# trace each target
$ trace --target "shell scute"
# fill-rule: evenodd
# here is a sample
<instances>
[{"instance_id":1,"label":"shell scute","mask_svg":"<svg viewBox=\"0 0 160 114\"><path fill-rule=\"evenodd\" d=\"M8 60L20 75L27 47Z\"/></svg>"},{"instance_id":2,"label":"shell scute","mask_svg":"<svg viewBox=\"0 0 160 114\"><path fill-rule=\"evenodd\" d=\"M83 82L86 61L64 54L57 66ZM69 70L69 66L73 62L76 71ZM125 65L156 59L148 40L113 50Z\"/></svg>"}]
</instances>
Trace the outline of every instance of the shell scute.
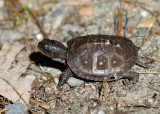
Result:
<instances>
[{"instance_id":1,"label":"shell scute","mask_svg":"<svg viewBox=\"0 0 160 114\"><path fill-rule=\"evenodd\" d=\"M137 53L138 51L136 46L130 40L123 37L116 36L98 35L88 35L90 36L86 36L78 37L67 42L68 46L68 50L67 61L68 65L72 71L73 73L82 78L87 79L98 81L103 81L107 79L111 74L116 73L121 74L119 75L115 75L115 79L120 77L120 75L123 75L129 71L133 66L134 65L138 55ZM77 75L80 74L82 75Z\"/></svg>"}]
</instances>

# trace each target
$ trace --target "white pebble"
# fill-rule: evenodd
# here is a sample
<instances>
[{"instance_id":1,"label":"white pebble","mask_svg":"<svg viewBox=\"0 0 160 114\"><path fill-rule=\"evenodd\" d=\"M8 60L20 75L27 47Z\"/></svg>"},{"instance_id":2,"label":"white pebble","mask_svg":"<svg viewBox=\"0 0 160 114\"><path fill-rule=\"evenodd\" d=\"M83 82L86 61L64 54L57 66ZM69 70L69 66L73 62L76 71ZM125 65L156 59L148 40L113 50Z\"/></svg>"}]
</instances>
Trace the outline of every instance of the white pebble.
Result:
<instances>
[{"instance_id":1,"label":"white pebble","mask_svg":"<svg viewBox=\"0 0 160 114\"><path fill-rule=\"evenodd\" d=\"M141 14L143 17L147 17L148 13L147 11L142 11Z\"/></svg>"},{"instance_id":2,"label":"white pebble","mask_svg":"<svg viewBox=\"0 0 160 114\"><path fill-rule=\"evenodd\" d=\"M148 100L149 103L152 103L153 101L152 97L151 99L150 97Z\"/></svg>"},{"instance_id":3,"label":"white pebble","mask_svg":"<svg viewBox=\"0 0 160 114\"><path fill-rule=\"evenodd\" d=\"M106 113L102 110L100 110L99 109L98 114L104 114Z\"/></svg>"},{"instance_id":4,"label":"white pebble","mask_svg":"<svg viewBox=\"0 0 160 114\"><path fill-rule=\"evenodd\" d=\"M39 34L36 35L36 37L39 41L43 39L43 35L39 33Z\"/></svg>"}]
</instances>

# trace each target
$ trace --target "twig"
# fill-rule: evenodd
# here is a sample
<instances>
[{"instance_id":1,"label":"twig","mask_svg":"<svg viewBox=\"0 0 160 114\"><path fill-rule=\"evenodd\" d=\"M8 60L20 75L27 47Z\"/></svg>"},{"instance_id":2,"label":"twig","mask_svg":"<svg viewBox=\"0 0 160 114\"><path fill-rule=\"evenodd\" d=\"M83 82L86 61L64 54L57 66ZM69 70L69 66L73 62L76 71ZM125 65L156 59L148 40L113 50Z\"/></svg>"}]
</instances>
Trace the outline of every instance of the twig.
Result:
<instances>
[{"instance_id":1,"label":"twig","mask_svg":"<svg viewBox=\"0 0 160 114\"><path fill-rule=\"evenodd\" d=\"M43 69L41 69L42 67L39 68L42 70L42 72L34 69L30 68L32 70L45 76L48 78L53 79L56 77L51 74L47 72L44 72Z\"/></svg>"},{"instance_id":2,"label":"twig","mask_svg":"<svg viewBox=\"0 0 160 114\"><path fill-rule=\"evenodd\" d=\"M120 9L119 7L118 12L117 16L118 14L118 19L117 30L117 34L115 35L120 36L122 32L122 13L123 11L122 6L122 2L123 1L119 0L120 4Z\"/></svg>"},{"instance_id":3,"label":"twig","mask_svg":"<svg viewBox=\"0 0 160 114\"><path fill-rule=\"evenodd\" d=\"M44 38L48 38L48 36L46 32L45 32L43 27L41 23L37 17L36 17L32 11L32 10L27 7L28 11L32 17L33 18L40 29L44 37ZM11 0L11 2L15 8L16 7L18 10L19 11L23 11L22 6L22 4L17 0Z\"/></svg>"},{"instance_id":4,"label":"twig","mask_svg":"<svg viewBox=\"0 0 160 114\"><path fill-rule=\"evenodd\" d=\"M33 10L28 9L29 12L32 17L35 21L37 25L38 25L40 29L43 34L44 38L48 38L48 36L46 32L45 32L43 27L41 23L37 17L36 17L32 11Z\"/></svg>"},{"instance_id":5,"label":"twig","mask_svg":"<svg viewBox=\"0 0 160 114\"><path fill-rule=\"evenodd\" d=\"M116 104L115 102L113 103L102 105L105 107Z\"/></svg>"},{"instance_id":6,"label":"twig","mask_svg":"<svg viewBox=\"0 0 160 114\"><path fill-rule=\"evenodd\" d=\"M113 91L116 86L116 85L119 80L118 81L117 79L111 88L109 92L109 93Z\"/></svg>"},{"instance_id":7,"label":"twig","mask_svg":"<svg viewBox=\"0 0 160 114\"><path fill-rule=\"evenodd\" d=\"M160 31L157 31L156 34L159 35L160 35Z\"/></svg>"},{"instance_id":8,"label":"twig","mask_svg":"<svg viewBox=\"0 0 160 114\"><path fill-rule=\"evenodd\" d=\"M124 107L138 107L151 108L160 108L158 106L160 105L152 105L142 104L130 103L125 103L128 105Z\"/></svg>"},{"instance_id":9,"label":"twig","mask_svg":"<svg viewBox=\"0 0 160 114\"><path fill-rule=\"evenodd\" d=\"M155 52L159 50L157 46L156 49L152 50L153 51L148 54L149 56L150 54L150 56L154 54Z\"/></svg>"},{"instance_id":10,"label":"twig","mask_svg":"<svg viewBox=\"0 0 160 114\"><path fill-rule=\"evenodd\" d=\"M160 92L160 90L152 88L148 86L148 88L156 91Z\"/></svg>"},{"instance_id":11,"label":"twig","mask_svg":"<svg viewBox=\"0 0 160 114\"><path fill-rule=\"evenodd\" d=\"M150 10L140 4L139 2L135 1L133 2L132 2L135 6L139 7L145 10L155 17L157 22L158 22L159 26L160 24L160 23L157 17L158 16L160 15L157 15ZM131 3L131 1L129 0L122 0L127 3Z\"/></svg>"},{"instance_id":12,"label":"twig","mask_svg":"<svg viewBox=\"0 0 160 114\"><path fill-rule=\"evenodd\" d=\"M130 28L130 23L132 18L133 8L133 0L132 0L131 11L129 21L128 27L127 31L126 38L128 38L128 36Z\"/></svg>"},{"instance_id":13,"label":"twig","mask_svg":"<svg viewBox=\"0 0 160 114\"><path fill-rule=\"evenodd\" d=\"M7 109L6 108L2 110L0 110L0 114L1 114L5 111L6 113Z\"/></svg>"},{"instance_id":14,"label":"twig","mask_svg":"<svg viewBox=\"0 0 160 114\"><path fill-rule=\"evenodd\" d=\"M119 102L116 100L108 99L104 99L110 101L117 103Z\"/></svg>"},{"instance_id":15,"label":"twig","mask_svg":"<svg viewBox=\"0 0 160 114\"><path fill-rule=\"evenodd\" d=\"M160 72L156 71L158 72L137 72L140 74L159 74Z\"/></svg>"},{"instance_id":16,"label":"twig","mask_svg":"<svg viewBox=\"0 0 160 114\"><path fill-rule=\"evenodd\" d=\"M149 34L145 40L145 35L143 38L142 43L142 47L146 42L146 41L150 39L152 35L152 32L154 31L152 31L156 23L154 21L154 23L150 30Z\"/></svg>"},{"instance_id":17,"label":"twig","mask_svg":"<svg viewBox=\"0 0 160 114\"><path fill-rule=\"evenodd\" d=\"M155 61L159 61L160 63L160 60L158 59L156 59L148 56L145 58L150 59Z\"/></svg>"}]
</instances>

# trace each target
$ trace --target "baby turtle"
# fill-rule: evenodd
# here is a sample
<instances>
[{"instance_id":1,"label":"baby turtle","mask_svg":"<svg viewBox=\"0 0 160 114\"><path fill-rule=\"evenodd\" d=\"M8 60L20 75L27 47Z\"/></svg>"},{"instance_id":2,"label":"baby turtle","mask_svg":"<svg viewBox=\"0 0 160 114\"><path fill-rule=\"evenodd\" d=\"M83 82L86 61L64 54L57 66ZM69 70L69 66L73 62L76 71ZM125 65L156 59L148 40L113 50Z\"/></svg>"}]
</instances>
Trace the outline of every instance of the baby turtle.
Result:
<instances>
[{"instance_id":1,"label":"baby turtle","mask_svg":"<svg viewBox=\"0 0 160 114\"><path fill-rule=\"evenodd\" d=\"M63 61L64 59L66 62L67 69L62 73L58 86L58 87L62 86L68 79L69 77L74 75L83 79L91 80L96 81L110 81L120 79L120 78L129 79L130 82L135 83L137 82L139 77L138 73L130 71L132 67L136 64L138 56L138 52L139 48L134 45L132 41L124 37L108 35L90 35L86 36L83 36L77 37L68 41L67 44L67 48L61 43L57 41L53 40L45 39L39 42L38 47L43 54L55 60L59 59Z\"/></svg>"}]
</instances>

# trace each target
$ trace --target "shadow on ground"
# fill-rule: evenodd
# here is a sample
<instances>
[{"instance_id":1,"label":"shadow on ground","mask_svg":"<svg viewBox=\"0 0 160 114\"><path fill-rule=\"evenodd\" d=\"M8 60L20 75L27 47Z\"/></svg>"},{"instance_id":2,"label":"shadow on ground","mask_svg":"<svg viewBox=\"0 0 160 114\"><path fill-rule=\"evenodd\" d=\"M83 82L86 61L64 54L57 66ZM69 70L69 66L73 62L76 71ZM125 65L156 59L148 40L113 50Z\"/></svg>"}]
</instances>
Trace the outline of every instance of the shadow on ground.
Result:
<instances>
[{"instance_id":1,"label":"shadow on ground","mask_svg":"<svg viewBox=\"0 0 160 114\"><path fill-rule=\"evenodd\" d=\"M51 67L57 69L58 69L63 72L66 68L66 66L62 63L52 60L52 59L45 56L39 52L35 52L33 53L29 56L30 60L35 62L36 65L46 66L47 67Z\"/></svg>"}]
</instances>

